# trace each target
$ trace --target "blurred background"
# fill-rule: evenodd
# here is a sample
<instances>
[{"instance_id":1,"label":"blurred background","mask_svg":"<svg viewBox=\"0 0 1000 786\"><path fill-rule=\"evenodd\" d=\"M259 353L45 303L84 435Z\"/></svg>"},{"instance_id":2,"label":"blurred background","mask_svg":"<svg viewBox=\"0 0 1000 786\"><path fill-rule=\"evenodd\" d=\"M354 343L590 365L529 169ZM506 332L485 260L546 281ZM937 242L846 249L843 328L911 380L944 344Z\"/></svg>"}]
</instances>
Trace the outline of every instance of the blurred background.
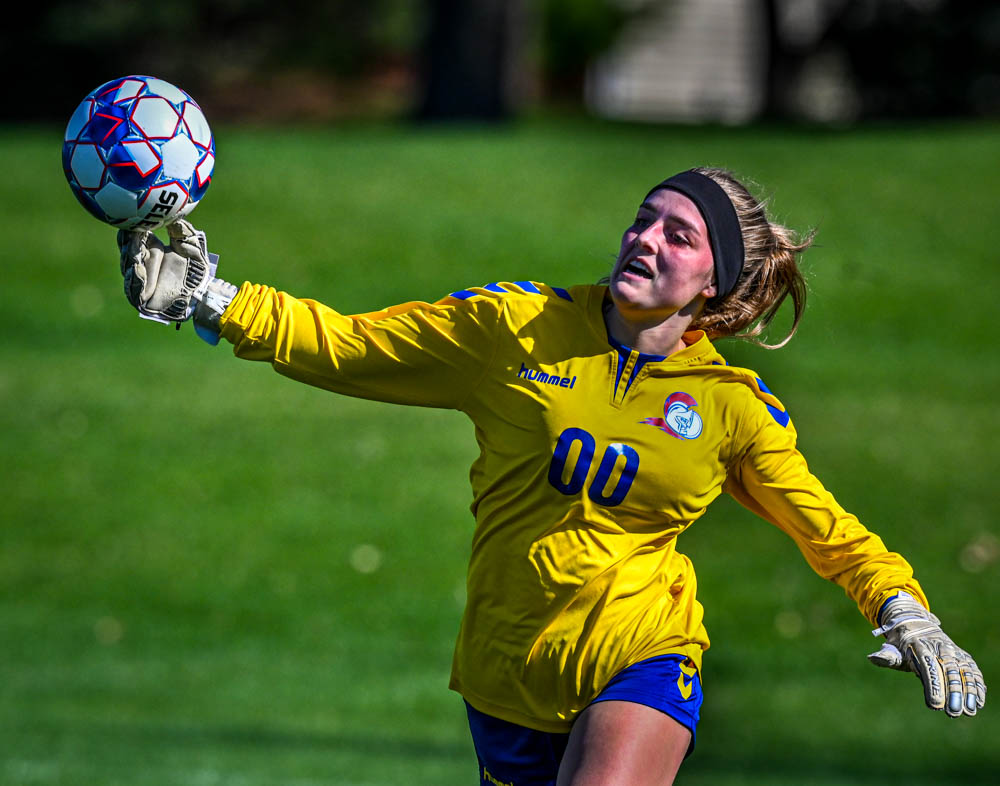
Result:
<instances>
[{"instance_id":1,"label":"blurred background","mask_svg":"<svg viewBox=\"0 0 1000 786\"><path fill-rule=\"evenodd\" d=\"M767 198L774 219L818 237L805 259L811 301L798 336L777 353L721 341L729 362L754 368L790 410L811 467L844 505L909 559L949 633L976 656L990 682L1000 673L1000 503L998 499L1000 359L990 330L996 312L1000 143L1000 5L940 0L395 0L134 2L53 0L24 7L0 32L8 95L0 107L0 230L5 238L0 360L0 785L475 784L476 768L460 699L446 689L472 527L467 473L477 448L463 415L340 398L307 388L166 327L140 321L122 298L114 231L82 211L60 171L62 132L77 103L97 85L126 74L153 74L185 88L202 106L216 136L214 182L194 215L228 279L259 281L357 313L493 281L532 279L566 287L605 275L639 198L662 177L698 164L728 166ZM870 626L836 586L815 578L788 538L723 498L679 542L694 561L713 646L705 658L705 704L697 747L678 784L996 784L1000 770L1000 717L992 703L977 718L952 721L926 710L915 678L869 667Z\"/></svg>"},{"instance_id":2,"label":"blurred background","mask_svg":"<svg viewBox=\"0 0 1000 786\"><path fill-rule=\"evenodd\" d=\"M287 0L280 4L251 0L174 0L149 6L118 0L52 0L23 8L21 21L1 32L3 56L15 73L30 65L32 77L16 79L2 109L4 121L62 120L65 110L93 88L93 76L118 73L125 62L141 61L150 71L181 84L207 106L217 120L250 118L275 122L367 116L497 120L542 107L580 107L597 116L631 120L739 124L773 118L844 124L871 117L995 117L1000 110L1000 16L995 3L939 0L374 0L368 2Z\"/></svg>"}]
</instances>

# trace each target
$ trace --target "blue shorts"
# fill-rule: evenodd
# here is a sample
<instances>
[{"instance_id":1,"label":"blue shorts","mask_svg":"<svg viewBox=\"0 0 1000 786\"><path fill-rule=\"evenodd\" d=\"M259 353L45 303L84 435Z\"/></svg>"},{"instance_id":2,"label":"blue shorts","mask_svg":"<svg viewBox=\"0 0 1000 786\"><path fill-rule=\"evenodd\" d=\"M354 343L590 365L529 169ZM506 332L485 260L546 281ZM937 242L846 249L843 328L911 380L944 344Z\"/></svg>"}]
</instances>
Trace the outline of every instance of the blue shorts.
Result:
<instances>
[{"instance_id":1,"label":"blue shorts","mask_svg":"<svg viewBox=\"0 0 1000 786\"><path fill-rule=\"evenodd\" d=\"M534 730L484 714L467 704L470 728L478 758L481 786L554 786L569 737L569 733L551 733ZM700 678L692 662L681 655L667 655L642 661L627 668L614 677L592 703L611 700L629 701L658 709L677 721L691 732L692 738L688 754L694 749L696 728L703 699Z\"/></svg>"}]
</instances>

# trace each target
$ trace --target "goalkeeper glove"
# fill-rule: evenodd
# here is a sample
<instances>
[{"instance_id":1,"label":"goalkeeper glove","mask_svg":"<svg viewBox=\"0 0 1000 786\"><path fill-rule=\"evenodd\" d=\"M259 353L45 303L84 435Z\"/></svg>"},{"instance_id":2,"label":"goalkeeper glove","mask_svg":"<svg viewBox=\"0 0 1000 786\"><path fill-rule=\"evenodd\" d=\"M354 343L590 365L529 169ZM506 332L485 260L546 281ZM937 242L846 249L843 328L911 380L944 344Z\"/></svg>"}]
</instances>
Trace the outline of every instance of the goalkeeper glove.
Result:
<instances>
[{"instance_id":1,"label":"goalkeeper glove","mask_svg":"<svg viewBox=\"0 0 1000 786\"><path fill-rule=\"evenodd\" d=\"M234 285L214 277L216 257L208 253L205 234L192 226L188 221L180 219L167 226L170 243L168 248L150 231L119 231L118 236L121 269L126 297L143 317L157 321L179 323L193 317L196 330L203 339L213 344L218 342L219 318L238 290Z\"/></svg>"},{"instance_id":2,"label":"goalkeeper glove","mask_svg":"<svg viewBox=\"0 0 1000 786\"><path fill-rule=\"evenodd\" d=\"M914 672L923 684L926 704L930 709L943 710L950 716L973 715L984 706L986 689L982 673L972 657L958 646L942 631L938 618L927 610L907 592L902 591L886 602L879 616L880 627L873 631L873 635L885 635L885 642L879 651L868 656L870 661L878 666Z\"/></svg>"}]
</instances>

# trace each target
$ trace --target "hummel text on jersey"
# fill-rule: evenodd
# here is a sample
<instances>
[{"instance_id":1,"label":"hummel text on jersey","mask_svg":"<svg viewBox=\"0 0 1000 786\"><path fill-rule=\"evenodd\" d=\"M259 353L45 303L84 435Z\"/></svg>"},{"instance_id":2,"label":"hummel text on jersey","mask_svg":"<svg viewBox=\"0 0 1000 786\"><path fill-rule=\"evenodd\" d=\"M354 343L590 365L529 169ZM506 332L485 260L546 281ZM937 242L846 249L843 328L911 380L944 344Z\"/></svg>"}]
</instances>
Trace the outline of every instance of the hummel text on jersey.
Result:
<instances>
[{"instance_id":1,"label":"hummel text on jersey","mask_svg":"<svg viewBox=\"0 0 1000 786\"><path fill-rule=\"evenodd\" d=\"M574 388L577 376L567 377L549 374L535 369L529 369L522 363L520 369L517 373L517 377L545 384L566 388Z\"/></svg>"}]
</instances>

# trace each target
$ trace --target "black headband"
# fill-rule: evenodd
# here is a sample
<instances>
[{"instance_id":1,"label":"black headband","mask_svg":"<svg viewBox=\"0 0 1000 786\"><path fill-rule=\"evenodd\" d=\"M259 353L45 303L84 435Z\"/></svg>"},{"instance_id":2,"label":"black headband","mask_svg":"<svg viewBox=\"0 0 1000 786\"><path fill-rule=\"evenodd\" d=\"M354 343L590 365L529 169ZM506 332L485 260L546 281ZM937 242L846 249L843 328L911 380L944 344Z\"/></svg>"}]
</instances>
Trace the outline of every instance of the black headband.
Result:
<instances>
[{"instance_id":1,"label":"black headband","mask_svg":"<svg viewBox=\"0 0 1000 786\"><path fill-rule=\"evenodd\" d=\"M647 198L656 191L664 188L677 191L692 200L699 210L707 227L716 277L717 299L731 292L743 268L744 256L743 236L735 208L725 191L714 179L690 169L675 175L656 186L647 194Z\"/></svg>"}]
</instances>

